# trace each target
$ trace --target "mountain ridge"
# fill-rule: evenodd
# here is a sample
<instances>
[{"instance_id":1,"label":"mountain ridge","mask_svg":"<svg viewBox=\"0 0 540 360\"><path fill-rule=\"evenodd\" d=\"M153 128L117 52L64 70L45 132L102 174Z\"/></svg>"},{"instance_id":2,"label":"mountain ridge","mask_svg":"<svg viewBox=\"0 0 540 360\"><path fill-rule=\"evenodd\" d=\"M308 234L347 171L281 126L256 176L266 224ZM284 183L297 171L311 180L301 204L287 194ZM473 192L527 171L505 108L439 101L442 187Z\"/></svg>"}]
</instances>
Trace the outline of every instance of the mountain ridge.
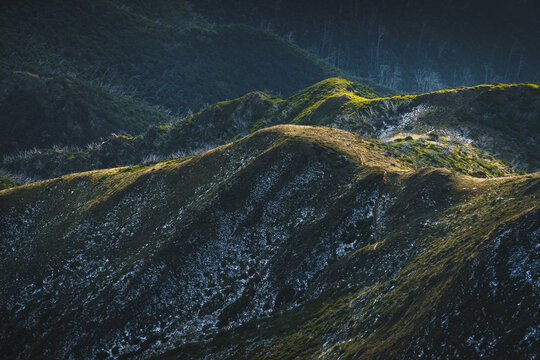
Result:
<instances>
[{"instance_id":1,"label":"mountain ridge","mask_svg":"<svg viewBox=\"0 0 540 360\"><path fill-rule=\"evenodd\" d=\"M530 79L537 50L520 48L534 39L534 15L519 10L535 2L475 4L347 0L336 5L308 1L235 3L180 0L6 1L0 7L0 359L207 359L294 360L536 358L540 334L540 85L497 83L409 94L393 90L412 86L416 89L444 88L444 83L474 84L479 75L485 82ZM305 45L313 35L323 34L323 44L315 49ZM306 33L281 33L292 18L294 29L306 29ZM225 6L226 24L211 23ZM342 69L370 77L394 89L349 74ZM266 19L278 19L280 37ZM245 14L255 14L246 26Z\"/></svg>"},{"instance_id":2,"label":"mountain ridge","mask_svg":"<svg viewBox=\"0 0 540 360\"><path fill-rule=\"evenodd\" d=\"M331 78L316 84L286 99L260 92L250 93L238 99L216 103L198 113L168 124L156 126L138 136L116 135L103 142L85 150L69 149L43 150L27 155L5 157L2 166L11 172L37 178L55 177L65 173L124 165L129 165L171 157L182 157L223 144L261 128L283 123L326 126L338 128L376 139L397 159L406 160L408 167L417 168L423 166L445 167L466 174L478 176L504 176L521 170L534 171L540 166L538 157L539 129L536 120L540 115L537 110L540 106L540 88L536 85L488 85L439 91L425 94L400 95L388 98L377 98L354 83L343 79Z\"/></svg>"},{"instance_id":3,"label":"mountain ridge","mask_svg":"<svg viewBox=\"0 0 540 360\"><path fill-rule=\"evenodd\" d=\"M326 353L328 357L363 357L417 353L417 348L407 350L404 344L422 330L430 310L444 321L446 301L461 307L460 299L481 299L480 305L489 303L478 289L461 298L431 297L426 294L460 284L453 279L481 258L480 245L487 243L497 252L500 235L522 244L502 257L512 260L498 273L485 277L509 309L517 309L518 295L510 289L513 283L532 306L519 310L534 317L534 293L525 273L535 259L533 254L516 263L514 253L533 240L532 232L504 233L505 226L514 229L537 228L539 173L482 180L441 169L404 170L400 164L356 135L330 128L282 125L258 131L244 139L183 160L168 160L146 166L91 171L0 191L0 231L3 235L1 267L8 277L2 284L2 318L11 319L2 330L12 347L1 352L31 357L41 353L61 358L69 353L84 357L137 357L292 358ZM447 348L419 346L432 354L468 354L467 337L475 328L471 324L469 332L455 333ZM528 333L507 313L503 330L495 326L497 337L505 330L521 338ZM486 348L486 354L511 354L519 343ZM279 330L289 311L296 320ZM393 336L385 336L394 326L407 325ZM486 318L487 323L498 324L499 312ZM482 329L472 335L486 336ZM523 351L534 351L529 343ZM420 345L431 339L419 338ZM23 331L21 322L30 327ZM24 343L34 344L23 350Z\"/></svg>"}]
</instances>

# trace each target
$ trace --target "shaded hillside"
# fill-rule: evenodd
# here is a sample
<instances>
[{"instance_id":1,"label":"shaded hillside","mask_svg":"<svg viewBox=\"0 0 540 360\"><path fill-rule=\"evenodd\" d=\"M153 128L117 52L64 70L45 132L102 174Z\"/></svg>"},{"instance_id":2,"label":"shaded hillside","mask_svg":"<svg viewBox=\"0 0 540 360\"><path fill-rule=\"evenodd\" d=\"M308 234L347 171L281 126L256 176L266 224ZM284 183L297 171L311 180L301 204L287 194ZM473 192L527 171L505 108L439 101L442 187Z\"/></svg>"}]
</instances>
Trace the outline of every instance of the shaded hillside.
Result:
<instances>
[{"instance_id":1,"label":"shaded hillside","mask_svg":"<svg viewBox=\"0 0 540 360\"><path fill-rule=\"evenodd\" d=\"M372 142L346 132L330 128L283 125L258 131L243 139L193 157L137 167L109 169L71 175L0 192L0 271L5 275L0 285L0 352L7 358L103 358L110 357L145 358L282 359L303 358L352 359L430 357L533 357L538 339L534 321L538 318L538 253L530 250L538 247L540 173L484 180L433 168L412 171Z\"/></svg>"},{"instance_id":2,"label":"shaded hillside","mask_svg":"<svg viewBox=\"0 0 540 360\"><path fill-rule=\"evenodd\" d=\"M92 85L76 80L71 80L61 77L43 77L29 73L1 73L0 78L0 128L0 156L34 148L74 145L81 146L108 136L112 133L136 133L145 131L150 125L161 124L172 121L172 118L157 110L98 86Z\"/></svg>"},{"instance_id":3,"label":"shaded hillside","mask_svg":"<svg viewBox=\"0 0 540 360\"><path fill-rule=\"evenodd\" d=\"M11 178L3 176L0 176L0 190L2 190L20 185L21 185L12 180Z\"/></svg>"},{"instance_id":4,"label":"shaded hillside","mask_svg":"<svg viewBox=\"0 0 540 360\"><path fill-rule=\"evenodd\" d=\"M174 123L155 127L137 136L116 135L101 143L83 150L75 149L40 150L32 154L13 155L4 159L2 166L12 172L36 178L49 178L72 172L111 167L187 156L236 139L258 129L284 123L330 126L357 133L366 137L377 139L373 144L384 147L389 155L404 162L409 169L427 166L444 167L465 174L483 177L508 175L518 170L535 171L540 170L540 88L536 85L494 85L465 88L422 94L370 99L363 86L341 79L334 78L320 82L284 100L261 92L254 92L237 99L218 103Z\"/></svg>"},{"instance_id":5,"label":"shaded hillside","mask_svg":"<svg viewBox=\"0 0 540 360\"><path fill-rule=\"evenodd\" d=\"M83 79L104 85L152 105L158 105L177 114L197 110L206 104L240 95L253 90L267 89L287 96L315 82L331 76L347 75L327 63L276 36L244 25L214 26L206 23L190 10L184 1L167 2L163 1L146 4L142 1L128 2L108 0L88 1L34 1L10 2L3 5L0 15L0 64L7 69L28 71L42 75L53 74ZM391 90L369 82L380 93L387 93Z\"/></svg>"},{"instance_id":6,"label":"shaded hillside","mask_svg":"<svg viewBox=\"0 0 540 360\"><path fill-rule=\"evenodd\" d=\"M424 92L448 87L467 86L483 83L502 82L506 83L525 82L540 82L540 54L537 44L540 37L540 26L538 21L539 3L534 0L523 0L511 2L503 0L448 1L412 0L342 0L334 2L305 0L270 1L224 0L193 0L192 4L196 11L221 24L243 23L277 33L338 67L358 76L367 77L387 86L407 92L418 91Z\"/></svg>"}]
</instances>

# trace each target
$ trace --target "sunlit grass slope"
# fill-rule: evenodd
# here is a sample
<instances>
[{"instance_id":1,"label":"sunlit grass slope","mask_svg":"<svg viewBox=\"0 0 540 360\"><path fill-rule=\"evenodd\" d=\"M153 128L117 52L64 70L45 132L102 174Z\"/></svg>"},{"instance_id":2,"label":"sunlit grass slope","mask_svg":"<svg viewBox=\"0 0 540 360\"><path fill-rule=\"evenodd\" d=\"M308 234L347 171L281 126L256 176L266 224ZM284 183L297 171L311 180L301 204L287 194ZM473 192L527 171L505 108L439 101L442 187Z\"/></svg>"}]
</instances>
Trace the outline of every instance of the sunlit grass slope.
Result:
<instances>
[{"instance_id":1,"label":"sunlit grass slope","mask_svg":"<svg viewBox=\"0 0 540 360\"><path fill-rule=\"evenodd\" d=\"M172 123L156 126L136 136L117 135L84 150L70 149L45 150L6 158L2 164L12 172L38 178L48 178L68 173L186 156L232 141L259 129L282 123L325 126L343 129L379 141L389 155L406 163L407 167L418 168L424 166L443 167L464 174L480 177L504 176L525 171L534 171L540 169L540 134L538 126L540 115L540 88L536 85L486 85L420 94L378 98L359 84L339 78L330 78L314 85L286 99L260 92L253 92L233 100L219 102L199 112Z\"/></svg>"}]
</instances>

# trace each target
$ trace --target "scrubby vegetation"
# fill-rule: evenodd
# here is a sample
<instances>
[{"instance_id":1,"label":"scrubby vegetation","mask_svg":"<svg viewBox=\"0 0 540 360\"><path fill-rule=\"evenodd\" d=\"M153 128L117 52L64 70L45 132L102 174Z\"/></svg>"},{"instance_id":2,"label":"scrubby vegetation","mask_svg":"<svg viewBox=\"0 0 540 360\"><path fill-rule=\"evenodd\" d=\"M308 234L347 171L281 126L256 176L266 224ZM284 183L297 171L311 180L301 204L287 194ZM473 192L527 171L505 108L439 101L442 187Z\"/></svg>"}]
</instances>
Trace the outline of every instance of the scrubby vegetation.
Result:
<instances>
[{"instance_id":1,"label":"scrubby vegetation","mask_svg":"<svg viewBox=\"0 0 540 360\"><path fill-rule=\"evenodd\" d=\"M11 179L6 177L0 176L0 190L6 189L12 187L19 185Z\"/></svg>"},{"instance_id":2,"label":"scrubby vegetation","mask_svg":"<svg viewBox=\"0 0 540 360\"><path fill-rule=\"evenodd\" d=\"M424 166L443 167L465 174L482 177L503 176L524 171L534 171L540 168L540 132L537 121L540 117L540 88L536 85L495 85L447 90L430 93L379 98L360 84L337 78L330 78L314 85L285 100L262 92L254 92L237 99L216 103L200 112L176 121L156 126L136 136L126 135L113 135L105 141L83 149L60 148L16 154L4 158L2 166L15 173L34 178L49 178L72 172L136 164L147 161L184 157L237 139L261 128L283 123L328 126L354 132L384 144L389 154L395 158L405 161L406 167L417 168Z\"/></svg>"},{"instance_id":3,"label":"scrubby vegetation","mask_svg":"<svg viewBox=\"0 0 540 360\"><path fill-rule=\"evenodd\" d=\"M48 354L52 357L87 357L259 359L326 358L492 357L533 356L536 338L530 327L539 314L535 285L537 256L529 251L537 245L540 174L483 179L432 167L414 171L388 153L387 146L341 130L322 127L283 125L258 131L242 139L192 157L127 168L117 168L76 174L0 191L0 269L5 276L0 285L1 347L4 356L30 358Z\"/></svg>"},{"instance_id":4,"label":"scrubby vegetation","mask_svg":"<svg viewBox=\"0 0 540 360\"><path fill-rule=\"evenodd\" d=\"M393 155L403 160L411 166L415 168L425 166L429 166L452 169L460 173L480 177L505 176L514 174L514 171L507 165L482 150L460 142L455 140L436 138L431 133L431 136L414 138L410 136L404 138L397 138L388 143L388 148L391 149Z\"/></svg>"},{"instance_id":5,"label":"scrubby vegetation","mask_svg":"<svg viewBox=\"0 0 540 360\"><path fill-rule=\"evenodd\" d=\"M0 125L2 129L0 133L0 156L27 150L35 147L42 148L73 146L84 146L91 142L107 137L112 133L137 133L145 131L149 126L173 121L171 117L158 110L142 104L128 97L122 96L101 87L89 84L79 80L70 80L64 77L40 77L36 73L0 73L0 86L2 90L0 97Z\"/></svg>"}]
</instances>

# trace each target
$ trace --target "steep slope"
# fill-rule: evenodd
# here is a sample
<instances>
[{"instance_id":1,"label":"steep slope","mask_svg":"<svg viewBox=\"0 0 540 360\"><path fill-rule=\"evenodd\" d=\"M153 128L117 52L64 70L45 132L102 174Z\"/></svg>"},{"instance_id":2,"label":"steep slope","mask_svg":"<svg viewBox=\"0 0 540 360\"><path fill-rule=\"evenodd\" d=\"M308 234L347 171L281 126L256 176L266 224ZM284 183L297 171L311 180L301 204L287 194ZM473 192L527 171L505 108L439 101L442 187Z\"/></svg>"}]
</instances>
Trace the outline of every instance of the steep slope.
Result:
<instances>
[{"instance_id":1,"label":"steep slope","mask_svg":"<svg viewBox=\"0 0 540 360\"><path fill-rule=\"evenodd\" d=\"M137 133L145 131L152 125L172 122L172 118L162 112L142 104L128 97L119 95L107 89L80 81L59 77L41 77L35 74L20 73L0 73L0 128L0 156L34 148L48 148L66 146L81 146L108 136L112 133Z\"/></svg>"},{"instance_id":2,"label":"steep slope","mask_svg":"<svg viewBox=\"0 0 540 360\"><path fill-rule=\"evenodd\" d=\"M89 2L80 0L67 2L33 0L3 4L0 16L1 32L0 64L7 69L28 71L39 74L60 74L108 85L121 92L152 105L159 105L177 114L199 109L206 104L241 95L250 91L264 89L288 95L324 78L345 74L323 61L276 36L244 25L224 26L212 26L193 13L184 1L165 2L161 1L151 3L102 0ZM389 93L389 89L378 87L380 93Z\"/></svg>"},{"instance_id":3,"label":"steep slope","mask_svg":"<svg viewBox=\"0 0 540 360\"><path fill-rule=\"evenodd\" d=\"M261 92L254 92L237 99L218 103L174 123L155 127L137 136L113 136L103 143L82 151L48 151L44 150L22 157L14 156L4 159L2 166L12 172L36 178L49 178L72 172L126 165L192 154L230 141L261 128L284 123L331 126L383 141L389 154L407 163L408 167L416 168L424 166L444 167L465 174L484 177L509 175L516 171L536 171L540 169L540 87L536 85L488 85L420 94L370 99L370 94L360 84L337 78L331 78L318 83L284 100Z\"/></svg>"},{"instance_id":4,"label":"steep slope","mask_svg":"<svg viewBox=\"0 0 540 360\"><path fill-rule=\"evenodd\" d=\"M412 171L375 142L332 128L283 125L261 130L241 140L192 157L143 166L80 173L0 192L0 270L6 276L0 284L1 352L7 358L127 357L216 358L356 358L425 356L442 357L533 355L538 315L537 252L528 250L538 248L540 173L483 180L433 168Z\"/></svg>"}]
</instances>

